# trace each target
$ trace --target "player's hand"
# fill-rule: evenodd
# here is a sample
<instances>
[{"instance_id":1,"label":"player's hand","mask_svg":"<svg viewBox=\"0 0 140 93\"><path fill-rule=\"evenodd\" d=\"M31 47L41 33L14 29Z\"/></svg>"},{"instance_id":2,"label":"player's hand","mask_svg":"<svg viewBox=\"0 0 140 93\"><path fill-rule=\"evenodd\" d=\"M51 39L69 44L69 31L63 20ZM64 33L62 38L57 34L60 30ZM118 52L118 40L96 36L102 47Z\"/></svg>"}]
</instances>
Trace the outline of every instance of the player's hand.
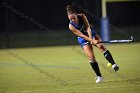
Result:
<instances>
[{"instance_id":1,"label":"player's hand","mask_svg":"<svg viewBox=\"0 0 140 93\"><path fill-rule=\"evenodd\" d=\"M97 40L92 40L92 44L97 45L99 41Z\"/></svg>"},{"instance_id":2,"label":"player's hand","mask_svg":"<svg viewBox=\"0 0 140 93\"><path fill-rule=\"evenodd\" d=\"M91 45L93 45L93 42L90 42Z\"/></svg>"},{"instance_id":3,"label":"player's hand","mask_svg":"<svg viewBox=\"0 0 140 93\"><path fill-rule=\"evenodd\" d=\"M93 39L91 39L90 44L93 45Z\"/></svg>"}]
</instances>

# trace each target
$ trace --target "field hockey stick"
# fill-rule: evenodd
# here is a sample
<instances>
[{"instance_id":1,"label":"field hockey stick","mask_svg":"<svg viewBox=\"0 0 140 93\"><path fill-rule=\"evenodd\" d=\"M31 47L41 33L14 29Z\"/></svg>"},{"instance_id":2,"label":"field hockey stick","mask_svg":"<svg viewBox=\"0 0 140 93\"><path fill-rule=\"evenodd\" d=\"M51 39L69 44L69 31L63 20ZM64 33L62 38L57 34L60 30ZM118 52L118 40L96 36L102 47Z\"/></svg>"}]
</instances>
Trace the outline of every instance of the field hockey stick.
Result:
<instances>
[{"instance_id":1,"label":"field hockey stick","mask_svg":"<svg viewBox=\"0 0 140 93\"><path fill-rule=\"evenodd\" d=\"M133 36L131 36L130 39L124 40L116 40L104 41L100 41L97 43L126 43L133 42L135 40Z\"/></svg>"}]
</instances>

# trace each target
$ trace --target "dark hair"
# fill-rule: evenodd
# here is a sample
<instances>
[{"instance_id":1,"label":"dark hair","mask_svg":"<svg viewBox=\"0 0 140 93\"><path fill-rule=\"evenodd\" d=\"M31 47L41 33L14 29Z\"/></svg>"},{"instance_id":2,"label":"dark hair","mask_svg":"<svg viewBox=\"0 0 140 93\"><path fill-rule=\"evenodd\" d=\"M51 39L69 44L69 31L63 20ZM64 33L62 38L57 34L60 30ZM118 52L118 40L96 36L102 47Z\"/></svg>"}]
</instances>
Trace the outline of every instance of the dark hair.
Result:
<instances>
[{"instance_id":1,"label":"dark hair","mask_svg":"<svg viewBox=\"0 0 140 93\"><path fill-rule=\"evenodd\" d=\"M76 4L71 4L73 5L68 5L66 6L67 14L78 13L76 14L80 13L84 13L83 9L78 5Z\"/></svg>"},{"instance_id":2,"label":"dark hair","mask_svg":"<svg viewBox=\"0 0 140 93\"><path fill-rule=\"evenodd\" d=\"M77 13L76 12L73 6L71 5L67 5L66 7L67 13L68 15L73 13Z\"/></svg>"}]
</instances>

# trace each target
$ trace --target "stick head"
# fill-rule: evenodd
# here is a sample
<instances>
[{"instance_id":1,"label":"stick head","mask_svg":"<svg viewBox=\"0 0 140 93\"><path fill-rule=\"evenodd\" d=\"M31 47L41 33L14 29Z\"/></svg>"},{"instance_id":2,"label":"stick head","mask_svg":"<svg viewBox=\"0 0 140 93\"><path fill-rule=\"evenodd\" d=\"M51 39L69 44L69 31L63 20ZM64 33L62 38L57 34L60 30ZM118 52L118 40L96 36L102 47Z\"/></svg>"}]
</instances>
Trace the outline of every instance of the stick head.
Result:
<instances>
[{"instance_id":1,"label":"stick head","mask_svg":"<svg viewBox=\"0 0 140 93\"><path fill-rule=\"evenodd\" d=\"M130 36L131 42L135 41L135 40L134 36Z\"/></svg>"}]
</instances>

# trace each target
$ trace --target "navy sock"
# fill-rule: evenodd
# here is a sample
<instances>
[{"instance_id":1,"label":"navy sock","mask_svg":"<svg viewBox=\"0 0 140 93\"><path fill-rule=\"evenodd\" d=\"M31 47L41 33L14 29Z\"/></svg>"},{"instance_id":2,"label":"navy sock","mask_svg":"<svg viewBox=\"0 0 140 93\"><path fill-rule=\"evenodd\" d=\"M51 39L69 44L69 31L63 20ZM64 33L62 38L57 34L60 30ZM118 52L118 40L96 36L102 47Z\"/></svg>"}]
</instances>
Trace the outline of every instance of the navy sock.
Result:
<instances>
[{"instance_id":1,"label":"navy sock","mask_svg":"<svg viewBox=\"0 0 140 93\"><path fill-rule=\"evenodd\" d=\"M94 62L91 61L90 64L92 68L96 74L96 75L101 77L101 75L99 67L97 62L96 61Z\"/></svg>"},{"instance_id":2,"label":"navy sock","mask_svg":"<svg viewBox=\"0 0 140 93\"><path fill-rule=\"evenodd\" d=\"M112 65L116 63L115 62L110 52L108 50L104 52L104 54L105 58L109 61L108 62L112 64Z\"/></svg>"}]
</instances>

